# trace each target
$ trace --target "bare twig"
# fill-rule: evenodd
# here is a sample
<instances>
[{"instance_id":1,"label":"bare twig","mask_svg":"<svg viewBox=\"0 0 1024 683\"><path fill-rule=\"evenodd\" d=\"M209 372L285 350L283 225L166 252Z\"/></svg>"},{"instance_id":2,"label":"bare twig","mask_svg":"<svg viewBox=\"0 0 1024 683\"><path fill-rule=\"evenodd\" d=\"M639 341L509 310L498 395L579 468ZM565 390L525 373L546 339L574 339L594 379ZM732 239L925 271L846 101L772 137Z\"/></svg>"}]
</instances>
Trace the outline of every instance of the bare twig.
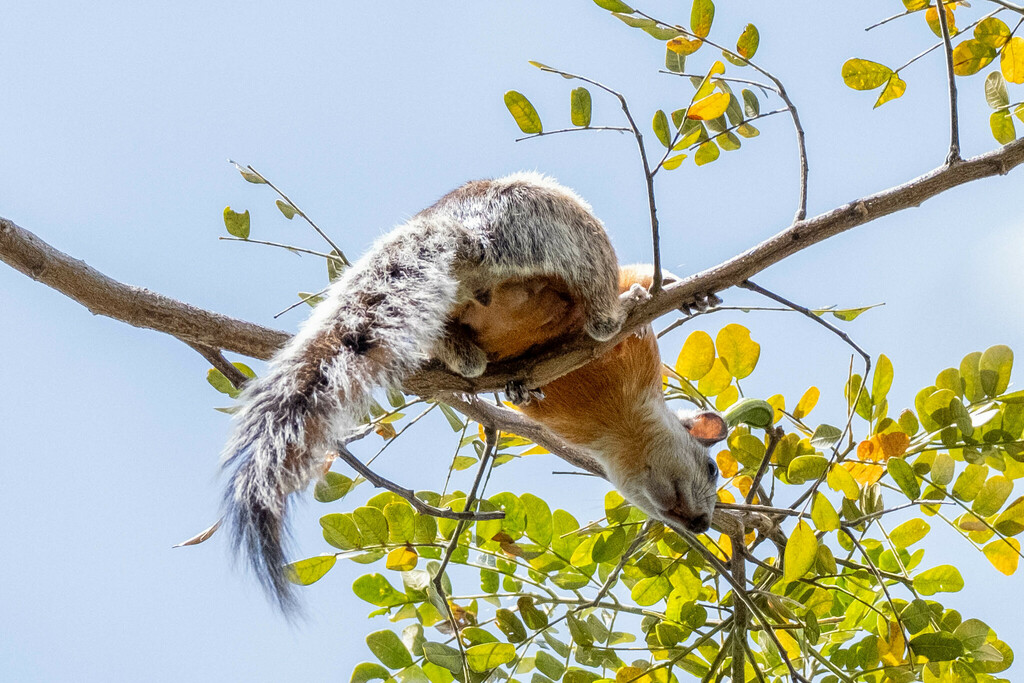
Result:
<instances>
[{"instance_id":1,"label":"bare twig","mask_svg":"<svg viewBox=\"0 0 1024 683\"><path fill-rule=\"evenodd\" d=\"M421 514L448 519L477 521L495 519L503 519L505 515L501 511L475 513L468 510L461 512L454 511L450 509L441 509L427 503L418 497L414 491L403 487L375 472L365 465L341 443L334 445L339 458L345 462L374 486L378 488L383 488L397 494L406 500Z\"/></svg>"},{"instance_id":2,"label":"bare twig","mask_svg":"<svg viewBox=\"0 0 1024 683\"><path fill-rule=\"evenodd\" d=\"M654 175L649 163L643 141L643 137L632 115L625 97L619 92L601 83L586 77L545 66L540 66L541 70L559 74L564 77L577 79L590 84L616 97L634 135L643 168L648 197L648 204L653 246L653 277L650 289L652 294L661 291L663 275L661 269L659 225L653 183Z\"/></svg>"},{"instance_id":3,"label":"bare twig","mask_svg":"<svg viewBox=\"0 0 1024 683\"><path fill-rule=\"evenodd\" d=\"M829 464L833 464L839 458L839 445L845 436L852 428L852 421L856 412L855 408L866 386L872 365L870 355L852 340L847 333L815 314L807 308L786 299L747 280L738 286L758 293L803 314L810 319L832 332L849 345L863 358L865 365L864 374L856 395L853 399L849 417L842 433L836 443ZM801 495L790 507L795 508L813 495L827 475L828 467L819 476L816 482Z\"/></svg>"},{"instance_id":4,"label":"bare twig","mask_svg":"<svg viewBox=\"0 0 1024 683\"><path fill-rule=\"evenodd\" d=\"M241 389L244 384L248 379L243 373L224 357L220 350L216 348L195 343L188 343L188 345L198 352L202 356L209 361L212 366L223 374L231 383L237 389Z\"/></svg>"},{"instance_id":5,"label":"bare twig","mask_svg":"<svg viewBox=\"0 0 1024 683\"><path fill-rule=\"evenodd\" d=\"M1024 15L1024 6L1018 5L1013 3L1006 0L991 0L989 1L1009 10L1019 13Z\"/></svg>"},{"instance_id":6,"label":"bare twig","mask_svg":"<svg viewBox=\"0 0 1024 683\"><path fill-rule=\"evenodd\" d=\"M745 499L747 506L751 504L755 495L758 495L762 504L766 502L770 503L759 491L761 481L768 469L769 464L776 448L784 433L782 427L773 427L768 430L769 442L767 446L765 454L753 479L749 490Z\"/></svg>"},{"instance_id":7,"label":"bare twig","mask_svg":"<svg viewBox=\"0 0 1024 683\"><path fill-rule=\"evenodd\" d=\"M309 303L313 301L318 297L326 294L330 287L328 287L308 296L300 296L300 300L292 304L275 314L272 318L276 319L288 312L300 306L305 303Z\"/></svg>"},{"instance_id":8,"label":"bare twig","mask_svg":"<svg viewBox=\"0 0 1024 683\"><path fill-rule=\"evenodd\" d=\"M950 113L950 143L946 163L950 165L961 161L958 119L957 92L953 63L952 48L946 12L945 2L939 2L937 8L937 13L942 35L945 57L948 86Z\"/></svg>"},{"instance_id":9,"label":"bare twig","mask_svg":"<svg viewBox=\"0 0 1024 683\"><path fill-rule=\"evenodd\" d=\"M324 231L320 229L312 219L285 194L269 180L250 165L246 165L246 170L256 176L264 183L270 187L300 216L320 235L337 254L347 267L352 265L343 252ZM231 161L237 169L238 165Z\"/></svg>"},{"instance_id":10,"label":"bare twig","mask_svg":"<svg viewBox=\"0 0 1024 683\"><path fill-rule=\"evenodd\" d=\"M347 265L339 256L304 248L286 244L268 241L247 238L229 237L220 236L218 239L222 241L228 241L255 244L274 247L284 249L293 252L303 253L318 256L328 260L334 261L341 265Z\"/></svg>"},{"instance_id":11,"label":"bare twig","mask_svg":"<svg viewBox=\"0 0 1024 683\"><path fill-rule=\"evenodd\" d=\"M631 128L616 126L588 126L586 127L577 127L547 131L516 138L514 142L519 142L532 139L556 134L565 133L589 131L606 131L629 132L633 132Z\"/></svg>"},{"instance_id":12,"label":"bare twig","mask_svg":"<svg viewBox=\"0 0 1024 683\"><path fill-rule=\"evenodd\" d=\"M908 16L916 12L920 11L920 9L913 10L908 10L888 17L868 26L863 30L870 31L881 26L905 16Z\"/></svg>"}]
</instances>

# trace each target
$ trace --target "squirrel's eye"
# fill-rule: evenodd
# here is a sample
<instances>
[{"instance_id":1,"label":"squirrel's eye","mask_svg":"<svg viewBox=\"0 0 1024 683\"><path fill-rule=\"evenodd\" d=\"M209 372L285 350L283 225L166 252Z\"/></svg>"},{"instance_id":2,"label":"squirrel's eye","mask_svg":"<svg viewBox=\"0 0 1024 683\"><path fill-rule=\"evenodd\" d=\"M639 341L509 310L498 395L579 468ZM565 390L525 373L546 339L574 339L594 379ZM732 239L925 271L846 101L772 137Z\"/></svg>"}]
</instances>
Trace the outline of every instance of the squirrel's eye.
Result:
<instances>
[{"instance_id":1,"label":"squirrel's eye","mask_svg":"<svg viewBox=\"0 0 1024 683\"><path fill-rule=\"evenodd\" d=\"M708 477L713 481L717 478L718 474L718 469L716 464L714 461L708 460L706 463Z\"/></svg>"}]
</instances>

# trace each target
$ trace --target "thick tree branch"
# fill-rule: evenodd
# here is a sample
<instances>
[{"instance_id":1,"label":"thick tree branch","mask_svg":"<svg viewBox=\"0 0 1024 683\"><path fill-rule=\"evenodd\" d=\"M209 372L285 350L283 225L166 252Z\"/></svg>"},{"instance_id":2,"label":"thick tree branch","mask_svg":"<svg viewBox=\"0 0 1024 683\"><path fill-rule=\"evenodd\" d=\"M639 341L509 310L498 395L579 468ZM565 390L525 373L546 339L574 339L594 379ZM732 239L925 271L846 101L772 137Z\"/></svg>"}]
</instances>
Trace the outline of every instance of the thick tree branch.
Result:
<instances>
[{"instance_id":1,"label":"thick tree branch","mask_svg":"<svg viewBox=\"0 0 1024 683\"><path fill-rule=\"evenodd\" d=\"M530 358L491 364L485 374L473 379L457 376L432 362L405 382L408 391L429 397L444 392L476 393L501 389L511 380L522 380L529 388L544 385L607 351L635 329L701 297L734 286L787 257L828 238L881 217L915 206L952 188L982 178L1005 174L1024 162L1024 138L1003 147L952 166L943 166L906 183L860 199L815 217L795 223L765 241L720 264L672 284L632 309L621 333L604 344L584 338ZM287 333L208 311L139 287L123 284L56 249L8 219L0 218L0 260L86 306L90 311L141 327L170 334L189 344L225 350L260 359L267 359L290 338Z\"/></svg>"}]
</instances>

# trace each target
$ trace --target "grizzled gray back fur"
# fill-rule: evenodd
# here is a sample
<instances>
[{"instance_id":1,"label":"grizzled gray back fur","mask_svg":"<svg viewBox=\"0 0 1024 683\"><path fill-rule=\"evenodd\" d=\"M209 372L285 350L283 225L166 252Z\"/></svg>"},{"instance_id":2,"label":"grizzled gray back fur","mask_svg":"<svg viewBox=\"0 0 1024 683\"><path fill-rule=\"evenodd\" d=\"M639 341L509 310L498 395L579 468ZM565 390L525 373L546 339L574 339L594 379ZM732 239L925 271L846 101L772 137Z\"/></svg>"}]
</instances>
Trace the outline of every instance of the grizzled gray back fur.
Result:
<instances>
[{"instance_id":1,"label":"grizzled gray back fur","mask_svg":"<svg viewBox=\"0 0 1024 683\"><path fill-rule=\"evenodd\" d=\"M289 343L272 360L266 374L244 387L231 438L224 451L224 467L232 470L225 500L234 547L246 555L257 576L286 612L297 606L285 570L285 511L287 495L305 488L323 472L324 452L356 425L367 410L373 388L398 386L442 345L450 312L458 303L509 278L536 275L559 275L585 306L587 332L598 339L609 339L620 327L616 258L600 222L573 192L538 174L518 174L497 180L473 182L459 188L378 241L370 251L342 275ZM466 365L445 360L456 369Z\"/></svg>"}]
</instances>

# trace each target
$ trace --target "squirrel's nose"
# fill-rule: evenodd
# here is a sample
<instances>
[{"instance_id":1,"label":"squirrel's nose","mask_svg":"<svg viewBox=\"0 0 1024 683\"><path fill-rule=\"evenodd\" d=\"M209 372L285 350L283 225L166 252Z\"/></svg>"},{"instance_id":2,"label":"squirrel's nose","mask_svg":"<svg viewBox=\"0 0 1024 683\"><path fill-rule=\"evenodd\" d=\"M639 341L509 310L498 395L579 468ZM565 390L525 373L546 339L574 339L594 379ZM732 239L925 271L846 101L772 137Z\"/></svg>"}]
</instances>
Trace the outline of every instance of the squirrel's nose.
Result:
<instances>
[{"instance_id":1,"label":"squirrel's nose","mask_svg":"<svg viewBox=\"0 0 1024 683\"><path fill-rule=\"evenodd\" d=\"M694 533L702 533L706 531L710 528L710 516L706 514L703 514L690 520L685 524L688 530Z\"/></svg>"}]
</instances>

